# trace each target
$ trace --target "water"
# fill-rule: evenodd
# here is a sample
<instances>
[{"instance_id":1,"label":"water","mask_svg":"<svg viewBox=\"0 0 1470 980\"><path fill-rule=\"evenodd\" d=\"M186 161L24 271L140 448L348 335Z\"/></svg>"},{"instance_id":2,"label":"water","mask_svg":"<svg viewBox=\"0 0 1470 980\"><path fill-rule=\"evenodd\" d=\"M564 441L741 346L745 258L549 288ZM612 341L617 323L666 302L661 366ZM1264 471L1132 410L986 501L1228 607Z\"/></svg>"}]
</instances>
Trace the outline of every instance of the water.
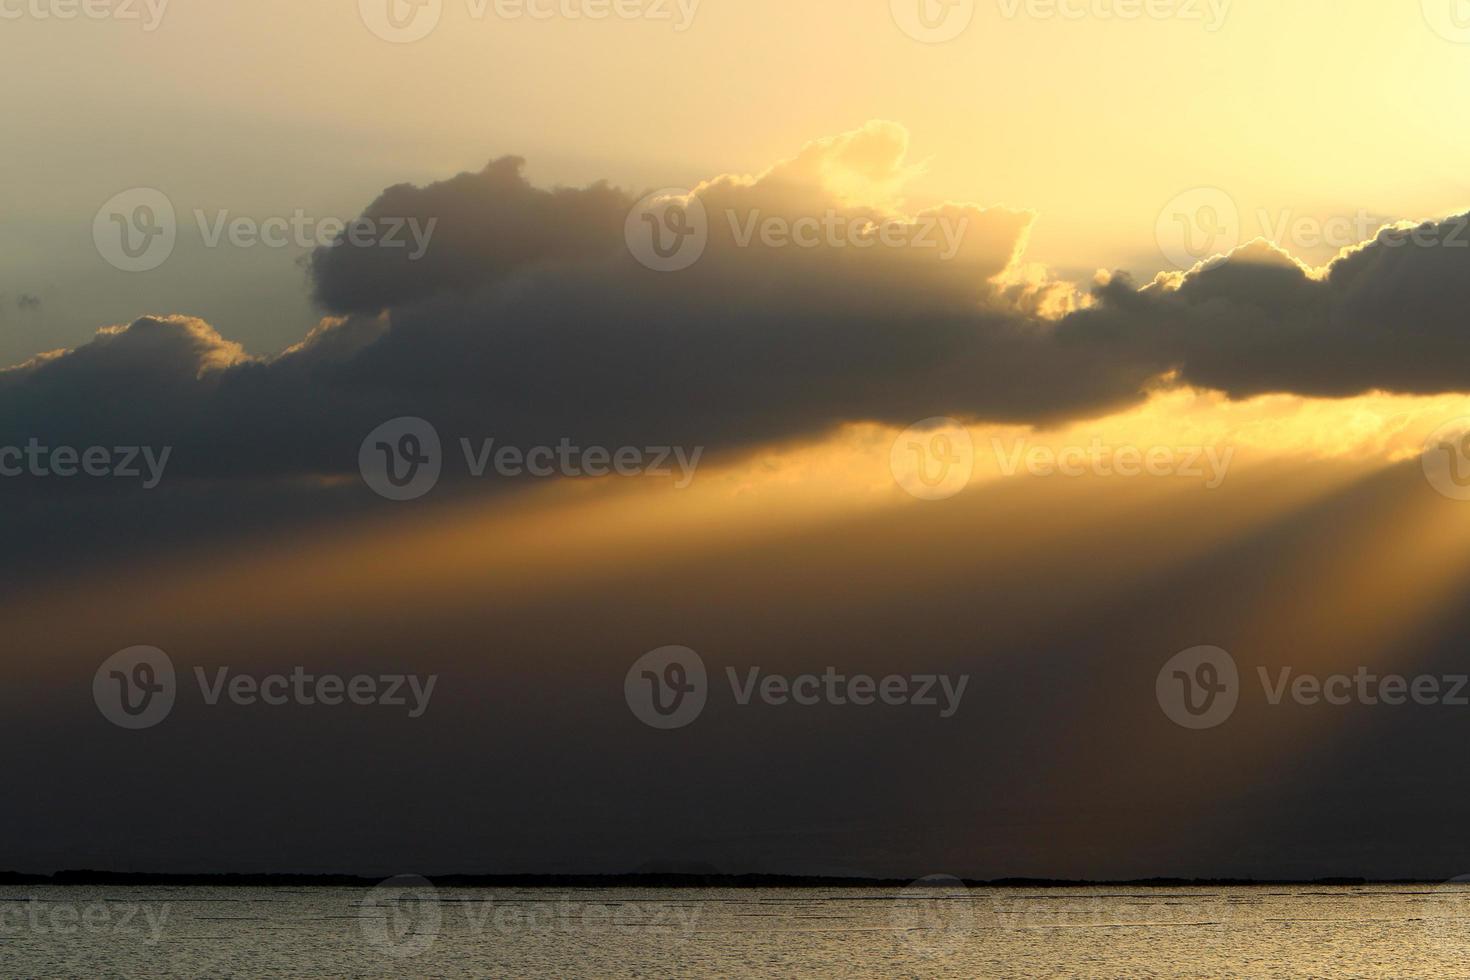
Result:
<instances>
[{"instance_id":1,"label":"water","mask_svg":"<svg viewBox=\"0 0 1470 980\"><path fill-rule=\"evenodd\" d=\"M375 890L322 888L0 888L0 974L8 976L462 976L590 978L677 977L1307 977L1470 977L1470 885L1333 887L1006 889L968 891L940 881L908 889L576 889L572 890L438 889L409 879Z\"/></svg>"}]
</instances>

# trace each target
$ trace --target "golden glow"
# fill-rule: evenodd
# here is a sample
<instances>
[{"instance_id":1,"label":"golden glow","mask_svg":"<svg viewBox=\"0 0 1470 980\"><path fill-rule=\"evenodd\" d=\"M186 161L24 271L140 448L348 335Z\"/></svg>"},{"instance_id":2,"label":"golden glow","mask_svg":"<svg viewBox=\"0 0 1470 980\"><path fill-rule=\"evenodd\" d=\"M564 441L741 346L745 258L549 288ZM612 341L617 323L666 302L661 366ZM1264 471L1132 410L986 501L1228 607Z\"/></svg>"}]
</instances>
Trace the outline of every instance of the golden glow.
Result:
<instances>
[{"instance_id":1,"label":"golden glow","mask_svg":"<svg viewBox=\"0 0 1470 980\"><path fill-rule=\"evenodd\" d=\"M329 611L366 616L388 604L429 616L487 596L511 604L609 582L799 534L861 521L881 543L886 513L951 506L916 500L897 487L889 462L897 429L868 424L847 426L822 441L767 449L702 469L689 490L675 490L661 480L560 483L503 498L476 498L386 515L360 524L173 560L149 574L119 581L107 573L5 611L22 637L27 623L41 631L80 602L115 633L156 621L160 607L177 611L179 625L210 632L265 621L305 621ZM974 428L975 475L970 488L953 500L958 520L985 548L935 551L915 574L918 582L967 563L1014 560L1102 528L1137 528L1133 543L1110 553L1110 574L1089 588L1112 592L1313 502L1416 452L1425 434L1452 416L1470 413L1470 399L1370 396L1337 402L1276 396L1232 404L1217 395L1184 390L1159 393L1133 410L1045 433L1010 427ZM1436 535L1433 515L1442 501L1425 482L1421 509L1405 514L1405 537L1360 543L1366 551L1329 569L1301 569L1300 576L1324 591L1324 603L1350 601L1358 617L1374 614L1372 578L1388 567L1396 586L1377 590L1380 602L1399 603L1403 582L1429 580L1461 556L1461 539ZM1233 447L1237 452L1217 490L1208 489L1206 476L1004 475L1003 460L1019 441L1057 451L1099 440L1108 447ZM1395 556L1387 566L1371 555ZM1262 609L1263 623L1280 615ZM1028 487L1019 498L1005 488Z\"/></svg>"}]
</instances>

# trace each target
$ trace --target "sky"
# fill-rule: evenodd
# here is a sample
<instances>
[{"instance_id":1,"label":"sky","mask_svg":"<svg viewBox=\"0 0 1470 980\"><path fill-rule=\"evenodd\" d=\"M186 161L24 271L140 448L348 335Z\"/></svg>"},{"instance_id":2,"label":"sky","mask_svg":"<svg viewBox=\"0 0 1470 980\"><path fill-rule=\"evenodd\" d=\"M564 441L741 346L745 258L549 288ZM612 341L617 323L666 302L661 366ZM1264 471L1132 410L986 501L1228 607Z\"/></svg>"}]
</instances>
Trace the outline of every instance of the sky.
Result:
<instances>
[{"instance_id":1,"label":"sky","mask_svg":"<svg viewBox=\"0 0 1470 980\"><path fill-rule=\"evenodd\" d=\"M978 4L968 29L947 44L920 44L901 32L887 3L700 2L689 23L670 1L667 21L476 16L467 0L449 0L433 33L413 44L387 44L369 31L352 0L306 5L277 0L240 5L170 0L155 23L140 3L138 20L25 18L6 21L6 90L30 92L6 111L14 139L0 164L2 289L41 297L42 311L12 320L0 338L0 358L9 362L84 339L101 323L123 322L144 311L201 315L259 355L290 345L315 321L296 265L300 249L202 253L192 232L169 267L143 281L100 264L84 231L101 203L127 187L156 186L186 208L346 217L390 183L442 179L506 154L522 155L539 186L607 181L630 190L690 185L715 173L755 173L807 142L881 118L904 124L925 170L906 191L916 207L954 199L1036 210L1030 257L1084 280L1101 267L1149 277L1160 267L1154 219L1177 193L1216 186L1234 197L1251 238L1283 215L1415 220L1447 215L1466 199L1462 167L1470 139L1451 121L1468 72L1463 47L1435 33L1420 3L1311 0L1286 5L1236 1L1221 9L1179 1L1177 16L1152 17L1082 16L1009 16L998 0ZM1304 257L1323 262L1334 249L1315 248Z\"/></svg>"},{"instance_id":2,"label":"sky","mask_svg":"<svg viewBox=\"0 0 1470 980\"><path fill-rule=\"evenodd\" d=\"M657 868L924 877L1453 877L1469 871L1470 782L1450 766L1466 716L1453 697L1469 625L1455 601L1470 571L1470 276L1469 135L1455 123L1470 64L1470 15L1451 2L1006 0L933 6L890 2L526 2L133 3L71 18L64 0L0 0L8 151L0 157L0 365L0 514L10 556L0 569L0 613L8 627L0 739L25 746L13 778L45 791L0 813L0 870L610 872ZM939 705L741 695L747 673L927 678ZM263 701L246 690L295 672L399 679L418 705ZM1398 704L1359 685L1342 705L1319 690L1358 675L1433 677L1441 696ZM696 662L701 712L680 724L638 700L645 679L677 694ZM167 673L168 701L146 724L108 699Z\"/></svg>"}]
</instances>

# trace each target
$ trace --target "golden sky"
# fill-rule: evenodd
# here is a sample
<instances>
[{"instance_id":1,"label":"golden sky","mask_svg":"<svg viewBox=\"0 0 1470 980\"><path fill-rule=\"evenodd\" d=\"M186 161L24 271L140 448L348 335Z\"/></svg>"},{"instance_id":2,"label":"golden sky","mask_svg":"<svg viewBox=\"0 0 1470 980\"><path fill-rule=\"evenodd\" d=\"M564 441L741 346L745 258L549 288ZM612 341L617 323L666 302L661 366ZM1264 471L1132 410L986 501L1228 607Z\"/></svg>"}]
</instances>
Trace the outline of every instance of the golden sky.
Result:
<instances>
[{"instance_id":1,"label":"golden sky","mask_svg":"<svg viewBox=\"0 0 1470 980\"><path fill-rule=\"evenodd\" d=\"M1418 0L1235 1L1225 6L1218 31L1205 0L1165 18L1031 16L997 0L978 2L969 29L947 44L918 43L901 32L886 2L703 0L685 31L670 0L670 20L475 17L469 0L446 0L438 29L416 44L389 44L370 33L351 0L306 4L277 0L233 4L172 0L151 33L133 22L6 20L2 80L15 93L6 116L15 138L0 165L5 220L0 255L22 290L51 295L46 329L73 342L138 310L103 313L119 292L149 309L138 283L83 264L74 228L118 189L160 185L181 204L273 215L298 207L345 216L390 182L435 180L508 152L524 155L536 183L582 185L602 178L627 188L689 186L714 173L755 173L808 140L882 117L906 125L925 169L907 190L916 208L951 199L1037 210L1029 257L1083 279L1099 268L1126 268L1147 279L1161 266L1153 229L1160 210L1179 192L1202 186L1227 190L1252 235L1288 216L1426 219L1450 213L1470 196L1461 163L1470 153L1470 136L1454 122L1470 73L1464 47L1437 34ZM251 255L227 268L204 259L160 281L178 301L165 305L221 322L253 352L277 351L310 325L287 255ZM7 362L42 348L45 336L38 327L0 340ZM246 301L271 312L269 324L250 322ZM1318 247L1305 257L1321 263L1333 250Z\"/></svg>"}]
</instances>

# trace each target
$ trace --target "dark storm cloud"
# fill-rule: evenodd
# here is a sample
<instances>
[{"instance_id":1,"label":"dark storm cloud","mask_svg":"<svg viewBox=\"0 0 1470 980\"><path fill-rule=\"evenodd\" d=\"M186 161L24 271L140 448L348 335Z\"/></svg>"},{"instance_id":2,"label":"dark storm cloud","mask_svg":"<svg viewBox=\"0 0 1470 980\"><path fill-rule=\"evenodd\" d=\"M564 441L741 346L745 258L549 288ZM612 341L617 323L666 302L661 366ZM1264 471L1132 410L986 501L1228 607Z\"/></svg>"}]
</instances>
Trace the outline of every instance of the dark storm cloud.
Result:
<instances>
[{"instance_id":1,"label":"dark storm cloud","mask_svg":"<svg viewBox=\"0 0 1470 980\"><path fill-rule=\"evenodd\" d=\"M855 184L879 198L906 177L904 132L886 123L870 126L814 145L756 178L721 177L693 191L708 218L709 242L701 260L681 272L657 273L635 261L623 233L635 196L600 184L580 190L540 190L528 184L515 157L425 188L391 187L365 213L379 225L412 219L436 229L427 254L346 243L317 251L311 265L317 295L333 315L300 344L271 359L250 358L206 324L183 317L148 317L0 374L0 445L42 439L84 445L103 438L173 444L175 476L326 476L352 473L361 437L389 418L414 414L434 422L452 446L459 435L527 446L572 439L586 445L700 445L715 450L817 434L849 420L905 424L937 414L997 422L1045 422L1095 414L1131 403L1164 376L1241 396L1276 391L1339 397L1376 389L1412 394L1470 389L1465 312L1470 295L1470 251L1454 234L1464 221L1384 233L1317 276L1263 243L1141 289L1121 275L1096 288L1090 305L1059 316L1068 292L1019 266L1033 214L950 204L890 226L910 235L926 227L935 247L859 247L826 238L816 247L763 245L759 222L833 215L839 233L893 212L848 203Z\"/></svg>"},{"instance_id":2,"label":"dark storm cloud","mask_svg":"<svg viewBox=\"0 0 1470 980\"><path fill-rule=\"evenodd\" d=\"M213 385L206 380L245 357L240 347L223 340L209 327L196 319L147 317L128 326L103 329L89 343L70 351L48 353L0 374L0 441L7 445L23 445L29 438L83 440L87 446L109 440L167 439L210 414Z\"/></svg>"},{"instance_id":3,"label":"dark storm cloud","mask_svg":"<svg viewBox=\"0 0 1470 980\"><path fill-rule=\"evenodd\" d=\"M345 239L340 247L318 249L311 260L317 301L337 313L370 312L411 303L444 291L471 291L503 279L518 269L540 263L560 263L601 256L619 239L629 203L621 192L600 183L584 189L539 190L522 176L523 159L503 156L476 174L467 173L422 189L405 184L389 188L364 211L363 218L386 223L415 220L420 228L433 228L432 245L424 257L410 261L408 249L354 248Z\"/></svg>"},{"instance_id":4,"label":"dark storm cloud","mask_svg":"<svg viewBox=\"0 0 1470 980\"><path fill-rule=\"evenodd\" d=\"M1264 242L1256 242L1185 277L1177 288L1156 285L1140 293L1124 280L1099 290L1099 306L1070 317L1063 330L1095 339L1106 335L1133 349L1135 357L1157 357L1180 371L1180 381L1242 397L1274 392L1340 398L1379 389L1408 395L1470 390L1470 239L1464 238L1465 216L1411 230L1385 229L1372 242L1337 259L1320 278Z\"/></svg>"},{"instance_id":5,"label":"dark storm cloud","mask_svg":"<svg viewBox=\"0 0 1470 980\"><path fill-rule=\"evenodd\" d=\"M39 434L52 442L82 442L101 433L175 445L174 475L325 475L352 472L361 438L386 419L406 414L427 417L445 433L535 446L569 438L585 445L697 445L718 448L813 434L849 420L909 421L945 410L1019 420L1084 412L1134 396L1153 370L1111 368L1087 342L1055 343L1054 325L1025 312L1055 287L992 284L1015 265L1032 218L1028 212L949 205L893 226L897 234L925 230L925 246L742 247L747 222L833 215L844 233L885 213L848 204L828 185L857 178L876 188L901 176L905 136L893 127L877 125L811 147L756 179L720 178L697 191L711 221L705 258L683 273L661 274L640 266L625 244L624 225L635 198L604 186L547 192L530 187L513 158L427 188L393 187L367 211L371 219L435 221L436 233L424 259L410 262L407 251L343 245L318 251L312 265L318 296L335 316L278 358L250 359L200 320L156 316L105 331L91 343L0 374L0 444Z\"/></svg>"}]
</instances>

